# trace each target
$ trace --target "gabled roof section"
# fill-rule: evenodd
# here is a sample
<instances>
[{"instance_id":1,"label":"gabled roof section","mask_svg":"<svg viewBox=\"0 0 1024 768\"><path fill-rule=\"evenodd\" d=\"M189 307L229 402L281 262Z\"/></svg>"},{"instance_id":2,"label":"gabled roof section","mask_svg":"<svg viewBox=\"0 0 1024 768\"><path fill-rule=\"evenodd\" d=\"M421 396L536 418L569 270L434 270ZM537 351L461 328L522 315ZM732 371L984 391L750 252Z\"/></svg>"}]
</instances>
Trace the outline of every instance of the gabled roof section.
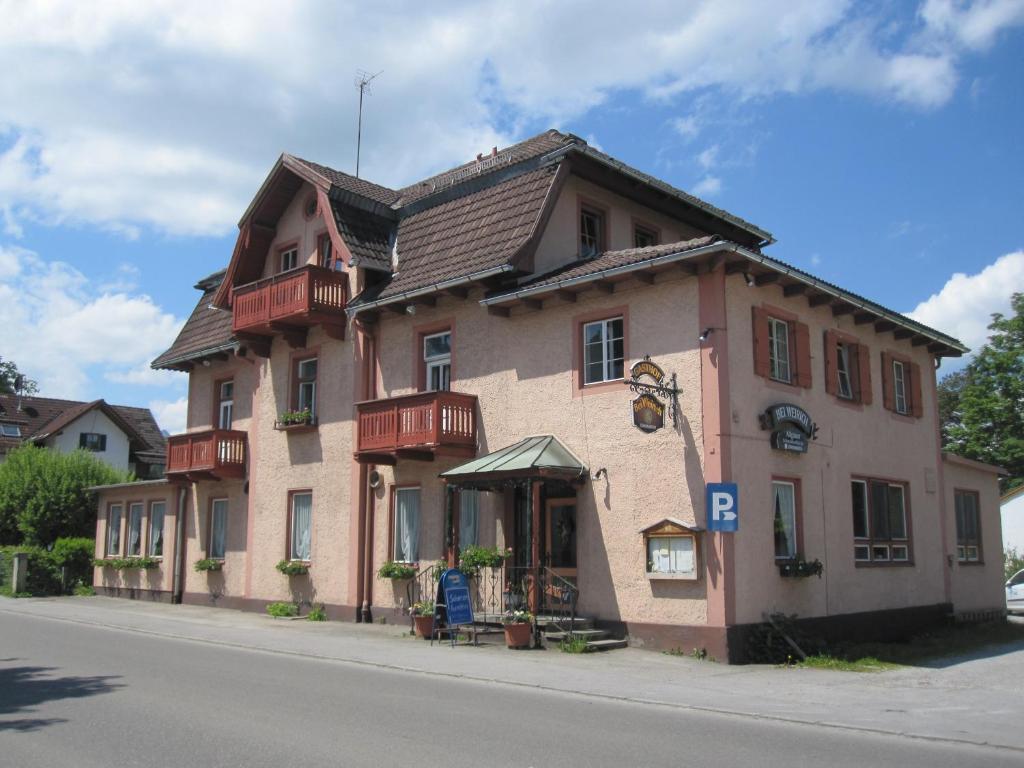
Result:
<instances>
[{"instance_id":1,"label":"gabled roof section","mask_svg":"<svg viewBox=\"0 0 1024 768\"><path fill-rule=\"evenodd\" d=\"M186 370L191 362L203 357L233 349L237 343L232 332L232 317L230 312L213 308L212 303L226 273L222 270L200 281L195 287L204 292L172 345L150 364L153 369Z\"/></svg>"},{"instance_id":2,"label":"gabled roof section","mask_svg":"<svg viewBox=\"0 0 1024 768\"><path fill-rule=\"evenodd\" d=\"M393 222L376 215L356 209L348 205L332 199L330 203L333 216L340 235L352 254L350 266L367 268L391 273L391 237L395 226Z\"/></svg>"},{"instance_id":3,"label":"gabled roof section","mask_svg":"<svg viewBox=\"0 0 1024 768\"><path fill-rule=\"evenodd\" d=\"M400 196L399 192L320 164L291 155L285 154L286 157L307 168L320 177L330 185L355 194L377 203L388 206L392 206L398 201Z\"/></svg>"}]
</instances>

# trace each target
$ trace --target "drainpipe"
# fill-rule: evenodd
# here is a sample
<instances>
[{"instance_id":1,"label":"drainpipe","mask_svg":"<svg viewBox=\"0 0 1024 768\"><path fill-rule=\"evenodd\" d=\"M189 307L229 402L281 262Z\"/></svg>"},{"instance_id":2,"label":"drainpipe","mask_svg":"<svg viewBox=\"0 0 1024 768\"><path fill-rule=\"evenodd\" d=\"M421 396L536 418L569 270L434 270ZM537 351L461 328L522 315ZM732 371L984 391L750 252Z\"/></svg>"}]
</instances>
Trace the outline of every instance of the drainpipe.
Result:
<instances>
[{"instance_id":1,"label":"drainpipe","mask_svg":"<svg viewBox=\"0 0 1024 768\"><path fill-rule=\"evenodd\" d=\"M361 544L360 558L362 565L361 603L358 620L364 623L372 623L372 609L374 574L374 563L373 559L374 543L375 490L369 487L369 473L376 465L359 464L359 513L362 519L363 540ZM376 398L377 356L376 331L374 326L361 324L363 336L362 375L362 399L372 399Z\"/></svg>"},{"instance_id":2,"label":"drainpipe","mask_svg":"<svg viewBox=\"0 0 1024 768\"><path fill-rule=\"evenodd\" d=\"M185 512L187 496L190 485L182 484L179 489L178 509L176 523L175 541L174 545L175 561L173 574L172 603L177 604L182 603L185 550Z\"/></svg>"}]
</instances>

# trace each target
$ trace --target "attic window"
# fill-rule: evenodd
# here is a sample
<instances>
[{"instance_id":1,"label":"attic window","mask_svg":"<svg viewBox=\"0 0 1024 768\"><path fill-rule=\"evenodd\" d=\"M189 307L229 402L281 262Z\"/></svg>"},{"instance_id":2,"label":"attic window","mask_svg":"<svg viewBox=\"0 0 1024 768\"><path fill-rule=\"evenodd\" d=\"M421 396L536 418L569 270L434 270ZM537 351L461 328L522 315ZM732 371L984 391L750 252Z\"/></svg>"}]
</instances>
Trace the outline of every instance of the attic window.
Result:
<instances>
[{"instance_id":1,"label":"attic window","mask_svg":"<svg viewBox=\"0 0 1024 768\"><path fill-rule=\"evenodd\" d=\"M315 195L311 195L305 202L304 211L304 215L306 219L310 219L316 216L318 204L317 198Z\"/></svg>"},{"instance_id":2,"label":"attic window","mask_svg":"<svg viewBox=\"0 0 1024 768\"><path fill-rule=\"evenodd\" d=\"M0 436L17 438L21 437L21 433L20 426L16 424L0 424Z\"/></svg>"},{"instance_id":3,"label":"attic window","mask_svg":"<svg viewBox=\"0 0 1024 768\"><path fill-rule=\"evenodd\" d=\"M101 433L84 433L80 433L79 448L94 452L104 452L106 449L106 435Z\"/></svg>"}]
</instances>

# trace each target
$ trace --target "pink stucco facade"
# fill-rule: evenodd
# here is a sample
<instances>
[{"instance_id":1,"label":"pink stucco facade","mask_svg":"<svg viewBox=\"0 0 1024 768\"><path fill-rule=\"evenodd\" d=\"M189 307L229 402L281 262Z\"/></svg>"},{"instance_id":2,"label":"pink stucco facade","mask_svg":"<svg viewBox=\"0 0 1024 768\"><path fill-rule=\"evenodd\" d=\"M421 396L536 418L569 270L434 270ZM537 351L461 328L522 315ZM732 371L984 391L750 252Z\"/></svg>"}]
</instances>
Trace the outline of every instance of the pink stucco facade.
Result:
<instances>
[{"instance_id":1,"label":"pink stucco facade","mask_svg":"<svg viewBox=\"0 0 1024 768\"><path fill-rule=\"evenodd\" d=\"M277 599L324 604L336 619L405 621L406 585L376 578L376 570L395 555L395 490L420 489L417 569L447 556L444 471L534 435L553 435L587 470L574 483L578 611L628 634L632 643L654 647L707 647L727 659L735 628L760 623L766 613L786 613L810 619L847 618L897 610L982 611L999 606L998 519L994 468L943 459L938 447L934 353L905 335L809 298L773 280L752 281L724 249L695 265L621 274L612 285L592 283L493 312L483 303L491 288L475 285L349 321L344 339L313 326L301 350L275 335L266 356L228 354L194 366L189 374L188 432L216 428L218 383L234 382L233 424L247 439L246 476L233 479L182 477L164 489L171 527L183 487L185 519L180 600L255 609ZM467 452L396 452L391 462L375 464L358 453L358 403L413 394L423 388L423 335L444 330L451 334L450 390L476 397L476 445ZM638 225L664 242L689 241L708 232L570 173L556 189L528 264L537 275L577 260L581 206L602 210L608 248L629 249ZM675 424L666 412L664 428L648 433L633 426L632 393L623 379L583 386L580 372L584 323L622 318L625 373L646 355L677 382L678 398ZM863 481L903 488L909 556L897 562L864 562L854 528L850 483ZM807 329L809 383L785 385L757 371L753 316L766 311ZM276 273L282 247L298 247L299 265L316 262L319 237L338 233L314 203L318 193L306 182L286 205L261 263L264 277ZM773 479L796 488L799 555L823 564L821 578L786 578L781 575L774 543ZM694 578L651 578L644 531L668 519L697 532ZM837 332L870 362L871 402L853 402L830 393L826 387L826 332ZM819 427L805 454L774 450L759 417L778 402L796 405ZM986 560L966 566L957 563L953 489L970 487L979 494ZM284 576L274 566L289 555L290 501L297 491L313 496L308 575ZM897 415L883 397L883 352L921 370L918 414ZM507 491L481 493L478 544L514 547L514 514ZM279 430L274 423L295 402L296 362L316 357L316 425L297 430ZM734 482L739 486L740 524L736 533L709 533L704 497L707 482ZM192 562L208 556L212 500L227 499L229 514L223 570L197 574ZM99 568L96 585L173 591L170 569L161 564L145 584L120 584ZM352 297L373 276L340 254ZM105 507L129 490L101 493L97 557L106 539ZM379 472L379 484L369 485L370 470Z\"/></svg>"}]
</instances>

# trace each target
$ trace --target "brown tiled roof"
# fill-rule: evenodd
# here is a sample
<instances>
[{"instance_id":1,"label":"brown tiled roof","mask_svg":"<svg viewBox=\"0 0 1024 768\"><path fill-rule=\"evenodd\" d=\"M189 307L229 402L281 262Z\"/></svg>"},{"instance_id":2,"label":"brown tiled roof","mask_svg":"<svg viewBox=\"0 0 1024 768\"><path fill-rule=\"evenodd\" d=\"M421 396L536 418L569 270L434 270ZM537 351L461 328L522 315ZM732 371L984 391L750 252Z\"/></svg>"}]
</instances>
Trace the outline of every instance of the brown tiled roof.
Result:
<instances>
[{"instance_id":1,"label":"brown tiled roof","mask_svg":"<svg viewBox=\"0 0 1024 768\"><path fill-rule=\"evenodd\" d=\"M173 369L177 363L183 362L207 352L211 352L225 347L234 342L232 331L232 317L230 312L210 308L214 297L224 275L222 270L201 281L196 287L204 291L196 306L172 345L152 362L150 367L157 368Z\"/></svg>"},{"instance_id":2,"label":"brown tiled roof","mask_svg":"<svg viewBox=\"0 0 1024 768\"><path fill-rule=\"evenodd\" d=\"M410 291L508 264L531 237L557 169L553 166L545 166L413 214L400 222L397 236L398 270L388 283L360 297L360 302L386 299Z\"/></svg>"},{"instance_id":3,"label":"brown tiled roof","mask_svg":"<svg viewBox=\"0 0 1024 768\"><path fill-rule=\"evenodd\" d=\"M389 206L393 205L399 199L399 192L317 163L293 156L290 156L337 187L360 195L376 202Z\"/></svg>"},{"instance_id":4,"label":"brown tiled roof","mask_svg":"<svg viewBox=\"0 0 1024 768\"><path fill-rule=\"evenodd\" d=\"M101 399L90 402L73 401L60 399L9 395L0 395L0 421L17 424L21 427L22 441L41 440L61 430L81 416L95 408L100 408L126 432L136 452L163 456L165 450L165 440L149 409L127 406L111 406Z\"/></svg>"},{"instance_id":5,"label":"brown tiled roof","mask_svg":"<svg viewBox=\"0 0 1024 768\"><path fill-rule=\"evenodd\" d=\"M390 237L394 224L370 213L359 211L336 201L331 200L332 212L340 234L353 256L355 266L374 268L390 272L391 263L390 246Z\"/></svg>"}]
</instances>

